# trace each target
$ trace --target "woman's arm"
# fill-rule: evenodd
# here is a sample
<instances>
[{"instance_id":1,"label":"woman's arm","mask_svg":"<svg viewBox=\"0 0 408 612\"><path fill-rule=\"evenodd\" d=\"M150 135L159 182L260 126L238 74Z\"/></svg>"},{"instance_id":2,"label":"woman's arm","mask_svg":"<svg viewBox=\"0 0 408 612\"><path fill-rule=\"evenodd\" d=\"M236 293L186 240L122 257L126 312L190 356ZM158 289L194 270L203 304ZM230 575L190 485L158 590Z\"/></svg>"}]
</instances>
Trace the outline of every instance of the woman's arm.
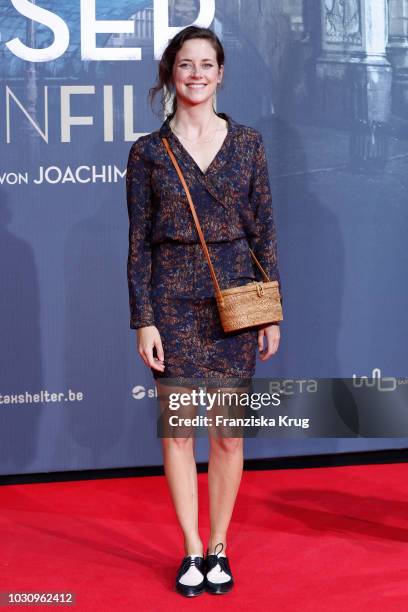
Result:
<instances>
[{"instance_id":1,"label":"woman's arm","mask_svg":"<svg viewBox=\"0 0 408 612\"><path fill-rule=\"evenodd\" d=\"M250 193L250 202L254 215L256 226L256 235L249 240L250 245L261 265L265 270L270 280L277 280L279 284L279 289L281 296L281 303L283 302L282 298L281 285L277 259L277 249L276 230L274 222L271 193L267 160L262 136L259 132L255 147L254 162ZM258 330L258 347L261 361L266 361L277 352L280 341L279 321L266 325L260 326ZM264 337L266 337L267 345L264 349Z\"/></svg>"},{"instance_id":2,"label":"woman's arm","mask_svg":"<svg viewBox=\"0 0 408 612\"><path fill-rule=\"evenodd\" d=\"M130 329L136 329L147 326L154 325L154 317L151 296L151 251L150 236L152 216L152 198L150 182L150 165L140 154L140 144L137 140L131 147L128 160L126 179L127 203L129 222L129 245L127 265L127 271L130 311Z\"/></svg>"},{"instance_id":3,"label":"woman's arm","mask_svg":"<svg viewBox=\"0 0 408 612\"><path fill-rule=\"evenodd\" d=\"M279 283L279 290L282 297L281 286L281 281L278 267L277 248L276 229L274 221L271 190L270 186L267 160L262 135L258 132L258 140L255 145L255 149L253 169L249 199L254 215L257 235L250 238L249 244L255 255L271 280L277 280Z\"/></svg>"}]
</instances>

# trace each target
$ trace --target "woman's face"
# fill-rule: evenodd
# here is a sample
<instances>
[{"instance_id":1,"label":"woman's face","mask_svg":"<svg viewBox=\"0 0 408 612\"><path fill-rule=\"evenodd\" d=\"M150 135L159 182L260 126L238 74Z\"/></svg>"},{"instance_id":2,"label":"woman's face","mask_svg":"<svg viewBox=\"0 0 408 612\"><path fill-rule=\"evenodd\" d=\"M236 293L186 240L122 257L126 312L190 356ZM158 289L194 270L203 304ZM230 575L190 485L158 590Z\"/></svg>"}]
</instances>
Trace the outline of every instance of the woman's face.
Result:
<instances>
[{"instance_id":1,"label":"woman's face","mask_svg":"<svg viewBox=\"0 0 408 612\"><path fill-rule=\"evenodd\" d=\"M177 53L173 68L173 81L175 86L177 98L182 100L184 104L193 106L206 103L213 95L222 79L223 73L223 66L219 67L217 63L215 48L205 39L191 39L186 41Z\"/></svg>"}]
</instances>

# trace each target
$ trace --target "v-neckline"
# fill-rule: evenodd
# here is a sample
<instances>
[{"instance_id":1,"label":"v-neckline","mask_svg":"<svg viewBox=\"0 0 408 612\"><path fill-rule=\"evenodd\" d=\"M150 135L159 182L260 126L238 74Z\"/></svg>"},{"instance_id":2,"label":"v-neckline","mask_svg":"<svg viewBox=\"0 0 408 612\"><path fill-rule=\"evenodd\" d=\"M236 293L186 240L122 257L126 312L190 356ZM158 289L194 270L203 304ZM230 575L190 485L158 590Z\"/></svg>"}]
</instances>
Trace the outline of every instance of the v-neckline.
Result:
<instances>
[{"instance_id":1,"label":"v-neckline","mask_svg":"<svg viewBox=\"0 0 408 612\"><path fill-rule=\"evenodd\" d=\"M173 137L182 151L193 163L202 176L205 177L207 176L216 164L224 149L227 145L231 134L231 126L230 121L228 116L223 113L224 117L227 122L227 133L220 147L212 160L204 173L201 168L196 161L184 146L169 125L169 128Z\"/></svg>"}]
</instances>

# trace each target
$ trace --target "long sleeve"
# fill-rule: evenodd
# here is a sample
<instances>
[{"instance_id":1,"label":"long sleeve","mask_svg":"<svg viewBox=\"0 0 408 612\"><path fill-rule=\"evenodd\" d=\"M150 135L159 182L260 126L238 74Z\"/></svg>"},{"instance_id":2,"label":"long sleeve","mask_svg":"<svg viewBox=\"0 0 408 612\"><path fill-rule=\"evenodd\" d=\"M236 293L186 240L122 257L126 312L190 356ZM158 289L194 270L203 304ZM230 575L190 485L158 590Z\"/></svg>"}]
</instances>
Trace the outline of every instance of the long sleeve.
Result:
<instances>
[{"instance_id":1,"label":"long sleeve","mask_svg":"<svg viewBox=\"0 0 408 612\"><path fill-rule=\"evenodd\" d=\"M154 316L151 297L151 247L150 238L152 214L152 198L150 182L150 165L140 154L140 144L137 140L131 147L128 160L126 178L127 205L129 221L129 245L127 265L127 273L129 294L130 316L130 328L135 329L146 326L154 325Z\"/></svg>"},{"instance_id":2,"label":"long sleeve","mask_svg":"<svg viewBox=\"0 0 408 612\"><path fill-rule=\"evenodd\" d=\"M259 139L255 146L255 155L249 200L254 214L256 229L256 236L252 236L249 241L250 246L261 265L265 270L271 280L278 280L281 297L281 303L283 303L281 287L281 281L278 266L277 248L276 229L274 219L267 160L262 135L258 133ZM256 265L257 271L261 274L259 269Z\"/></svg>"}]
</instances>

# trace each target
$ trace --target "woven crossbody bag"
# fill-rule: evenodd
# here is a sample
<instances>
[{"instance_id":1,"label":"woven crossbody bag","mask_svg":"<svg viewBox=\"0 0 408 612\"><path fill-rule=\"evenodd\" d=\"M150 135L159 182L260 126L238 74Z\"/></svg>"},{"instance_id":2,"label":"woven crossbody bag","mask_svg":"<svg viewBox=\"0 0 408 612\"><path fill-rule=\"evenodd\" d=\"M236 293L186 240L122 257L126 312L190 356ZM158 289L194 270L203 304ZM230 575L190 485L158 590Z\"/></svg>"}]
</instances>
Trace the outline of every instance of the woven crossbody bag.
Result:
<instances>
[{"instance_id":1,"label":"woven crossbody bag","mask_svg":"<svg viewBox=\"0 0 408 612\"><path fill-rule=\"evenodd\" d=\"M209 266L210 271L215 289L215 296L222 326L225 332L276 322L283 320L281 300L278 280L271 281L259 262L251 248L249 249L265 281L253 281L247 284L222 290L219 285L203 234L188 187L175 157L166 138L162 137L162 140L172 161L185 191L197 229L202 247Z\"/></svg>"}]
</instances>

